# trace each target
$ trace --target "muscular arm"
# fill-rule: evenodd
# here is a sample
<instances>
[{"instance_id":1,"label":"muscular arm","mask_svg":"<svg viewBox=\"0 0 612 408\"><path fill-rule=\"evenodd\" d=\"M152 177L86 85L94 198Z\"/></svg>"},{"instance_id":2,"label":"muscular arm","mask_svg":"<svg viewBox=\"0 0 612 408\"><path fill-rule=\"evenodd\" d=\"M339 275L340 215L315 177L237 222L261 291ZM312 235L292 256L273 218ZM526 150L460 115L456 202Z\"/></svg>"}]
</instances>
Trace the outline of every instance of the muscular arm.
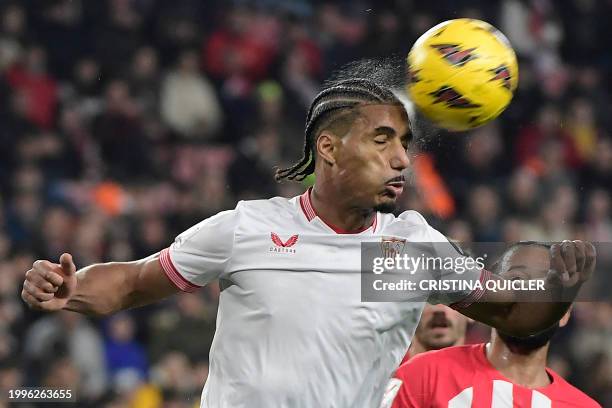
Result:
<instances>
[{"instance_id":1,"label":"muscular arm","mask_svg":"<svg viewBox=\"0 0 612 408\"><path fill-rule=\"evenodd\" d=\"M26 272L22 293L23 300L33 309L50 312L64 309L91 315L107 315L121 310L149 304L176 293L180 290L192 291L211 281L220 277L231 257L233 247L234 231L238 218L236 211L232 210L222 212L195 225L180 235L172 246L177 267L183 267L195 282L191 282L177 270L170 256L169 249L136 262L116 262L92 265L77 271L71 255L67 253L60 255L59 264L46 260L36 260L30 270ZM169 269L162 268L162 262Z\"/></svg>"},{"instance_id":2,"label":"muscular arm","mask_svg":"<svg viewBox=\"0 0 612 408\"><path fill-rule=\"evenodd\" d=\"M90 315L105 316L122 310L146 305L160 300L180 291L168 278L164 272L159 261L159 253L147 258L132 262L115 262L91 265L80 270L76 273L77 283L75 292L70 298L64 309Z\"/></svg>"},{"instance_id":3,"label":"muscular arm","mask_svg":"<svg viewBox=\"0 0 612 408\"><path fill-rule=\"evenodd\" d=\"M64 309L88 315L105 316L121 310L144 305L157 301L179 291L166 275L161 266L158 254L133 262L117 262L91 265L77 272L71 254L63 253L58 264L45 260L37 260L26 274L21 297L33 309L48 312L52 312Z\"/></svg>"}]
</instances>

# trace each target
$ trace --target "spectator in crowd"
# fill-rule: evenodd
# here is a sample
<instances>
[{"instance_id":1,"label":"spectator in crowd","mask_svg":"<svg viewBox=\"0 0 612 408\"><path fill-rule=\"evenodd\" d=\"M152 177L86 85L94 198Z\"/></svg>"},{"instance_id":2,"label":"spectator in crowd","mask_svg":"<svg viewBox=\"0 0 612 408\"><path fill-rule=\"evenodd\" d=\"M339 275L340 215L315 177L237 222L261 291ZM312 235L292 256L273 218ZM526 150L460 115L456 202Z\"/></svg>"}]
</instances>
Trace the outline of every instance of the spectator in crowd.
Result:
<instances>
[{"instance_id":1,"label":"spectator in crowd","mask_svg":"<svg viewBox=\"0 0 612 408\"><path fill-rule=\"evenodd\" d=\"M202 296L187 294L178 297L175 305L169 308L162 309L151 317L151 341L149 345L149 357L156 362L160 361L169 350L180 351L185 354L189 361L208 361L208 352L215 329L215 310L208 305ZM192 333L202 333L197 337ZM206 343L202 344L203 338Z\"/></svg>"},{"instance_id":2,"label":"spectator in crowd","mask_svg":"<svg viewBox=\"0 0 612 408\"><path fill-rule=\"evenodd\" d=\"M516 142L516 159L521 164L526 164L532 166L536 169L540 168L538 160L542 151L544 152L553 147L551 144L545 145L548 143L555 142L559 143L558 149L560 149L565 166L572 168L577 167L580 160L573 140L569 134L562 128L563 123L561 113L555 106L547 105L542 107L537 116L536 124L525 128L521 131ZM548 149L543 149L544 145Z\"/></svg>"},{"instance_id":3,"label":"spectator in crowd","mask_svg":"<svg viewBox=\"0 0 612 408\"><path fill-rule=\"evenodd\" d=\"M266 74L275 56L277 46L276 41L274 21L265 20L263 14L244 6L237 6L226 10L225 23L212 33L207 40L203 49L203 61L206 68L215 78L228 80L248 83L263 78ZM273 35L266 35L271 29ZM267 22L265 26L257 23Z\"/></svg>"},{"instance_id":4,"label":"spectator in crowd","mask_svg":"<svg viewBox=\"0 0 612 408\"><path fill-rule=\"evenodd\" d=\"M42 129L49 129L54 125L54 121L58 100L57 82L47 73L46 60L46 51L41 47L35 45L26 50L21 61L10 68L7 73L7 79L13 90L16 94L21 94L25 101L27 118L34 124L38 126Z\"/></svg>"},{"instance_id":5,"label":"spectator in crowd","mask_svg":"<svg viewBox=\"0 0 612 408\"><path fill-rule=\"evenodd\" d=\"M140 117L140 111L131 94L128 84L122 80L112 80L105 89L105 109L92 120L92 132L99 145L101 157L106 167L106 176L123 181L151 175L149 147Z\"/></svg>"},{"instance_id":6,"label":"spectator in crowd","mask_svg":"<svg viewBox=\"0 0 612 408\"><path fill-rule=\"evenodd\" d=\"M79 379L80 386L79 391L84 398L94 399L102 395L107 384L106 369L102 336L84 317L68 312L62 312L55 315L44 317L32 325L25 337L24 356L30 367L28 374L32 383L45 382L66 381L56 386L62 385L69 389L71 384L77 382L74 378ZM58 355L63 357L52 361L48 360ZM43 378L36 377L42 374ZM55 379L56 375L61 378Z\"/></svg>"},{"instance_id":7,"label":"spectator in crowd","mask_svg":"<svg viewBox=\"0 0 612 408\"><path fill-rule=\"evenodd\" d=\"M197 54L192 51L186 51L180 55L177 67L168 74L161 87L161 113L163 118L170 127L184 138L196 139L201 138L211 138L219 128L222 120L222 114L214 90L208 82L199 71Z\"/></svg>"},{"instance_id":8,"label":"spectator in crowd","mask_svg":"<svg viewBox=\"0 0 612 408\"><path fill-rule=\"evenodd\" d=\"M428 304L424 309L417 327L409 349L402 361L402 364L416 355L427 351L436 350L452 346L463 345L465 341L467 326L469 319L451 308L443 304L433 305Z\"/></svg>"},{"instance_id":9,"label":"spectator in crowd","mask_svg":"<svg viewBox=\"0 0 612 408\"><path fill-rule=\"evenodd\" d=\"M146 117L153 117L157 115L159 104L158 84L160 80L160 76L159 57L156 49L150 46L143 46L136 51L129 69L129 79L134 97L138 104L141 111ZM217 106L206 106L210 109L221 109Z\"/></svg>"},{"instance_id":10,"label":"spectator in crowd","mask_svg":"<svg viewBox=\"0 0 612 408\"><path fill-rule=\"evenodd\" d=\"M13 4L5 8L1 16L0 25L0 72L16 63L19 59L22 49L22 45L25 40L27 29L26 17L24 9L15 4Z\"/></svg>"},{"instance_id":11,"label":"spectator in crowd","mask_svg":"<svg viewBox=\"0 0 612 408\"><path fill-rule=\"evenodd\" d=\"M135 338L136 332L136 327L132 317L128 313L124 313L111 317L107 323L106 337L104 345L107 368L110 377L110 381L114 383L119 383L119 379L129 376L134 377L143 381L148 378L148 369L146 352L143 346L137 342Z\"/></svg>"}]
</instances>

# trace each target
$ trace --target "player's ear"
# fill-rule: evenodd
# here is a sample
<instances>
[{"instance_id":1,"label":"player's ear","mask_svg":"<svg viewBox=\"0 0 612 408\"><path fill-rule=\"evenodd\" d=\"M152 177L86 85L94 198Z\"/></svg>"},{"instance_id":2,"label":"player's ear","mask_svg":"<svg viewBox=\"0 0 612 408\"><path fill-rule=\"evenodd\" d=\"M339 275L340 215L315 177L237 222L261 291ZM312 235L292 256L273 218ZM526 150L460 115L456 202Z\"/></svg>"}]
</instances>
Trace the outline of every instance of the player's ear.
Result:
<instances>
[{"instance_id":1,"label":"player's ear","mask_svg":"<svg viewBox=\"0 0 612 408\"><path fill-rule=\"evenodd\" d=\"M336 144L337 138L334 134L327 130L323 130L319 135L316 140L316 149L320 157L325 163L332 164L336 162L335 156L337 149Z\"/></svg>"},{"instance_id":2,"label":"player's ear","mask_svg":"<svg viewBox=\"0 0 612 408\"><path fill-rule=\"evenodd\" d=\"M559 323L559 327L564 327L568 322L570 318L571 313L573 306L572 304L568 309L567 311L560 320Z\"/></svg>"}]
</instances>

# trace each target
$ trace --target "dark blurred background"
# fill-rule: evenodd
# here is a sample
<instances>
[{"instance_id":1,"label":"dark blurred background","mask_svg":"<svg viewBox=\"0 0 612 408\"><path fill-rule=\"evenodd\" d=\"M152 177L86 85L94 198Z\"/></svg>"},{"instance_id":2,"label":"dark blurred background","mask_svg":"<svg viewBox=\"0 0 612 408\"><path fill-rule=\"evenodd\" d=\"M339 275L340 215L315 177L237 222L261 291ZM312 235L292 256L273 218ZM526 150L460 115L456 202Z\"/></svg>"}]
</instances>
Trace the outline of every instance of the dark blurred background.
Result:
<instances>
[{"instance_id":1,"label":"dark blurred background","mask_svg":"<svg viewBox=\"0 0 612 408\"><path fill-rule=\"evenodd\" d=\"M416 209L448 236L460 241L492 241L585 239L612 242L612 50L612 0L401 1L351 1L49 0L1 1L0 6L0 390L22 386L61 386L75 389L83 407L199 407L199 396L208 372L208 351L215 327L218 286L214 283L194 295L178 296L164 303L99 321L68 313L43 316L28 310L19 299L23 276L36 258L56 260L64 250L73 253L77 265L145 257L169 245L180 231L221 210L233 208L238 199L299 195L305 185L273 182L273 166L290 164L301 156L305 112L324 78L344 63L358 58L406 54L415 39L430 27L446 19L464 17L485 19L504 31L519 56L520 86L510 107L496 122L467 134L435 133L419 144L414 163L414 186L402 196L402 209ZM608 303L577 303L571 323L556 336L550 366L605 406L612 407L612 305ZM470 330L469 341L486 340L489 330L477 325Z\"/></svg>"}]
</instances>

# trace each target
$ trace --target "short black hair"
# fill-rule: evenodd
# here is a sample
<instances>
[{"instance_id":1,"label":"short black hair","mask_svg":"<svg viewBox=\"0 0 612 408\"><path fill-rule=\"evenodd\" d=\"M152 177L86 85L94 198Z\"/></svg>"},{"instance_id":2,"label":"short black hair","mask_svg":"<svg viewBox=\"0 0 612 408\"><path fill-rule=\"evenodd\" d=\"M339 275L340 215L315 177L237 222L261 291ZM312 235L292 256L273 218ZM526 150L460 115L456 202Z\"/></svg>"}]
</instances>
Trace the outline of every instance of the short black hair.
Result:
<instances>
[{"instance_id":1,"label":"short black hair","mask_svg":"<svg viewBox=\"0 0 612 408\"><path fill-rule=\"evenodd\" d=\"M504 257L509 253L514 250L518 248L532 246L536 246L541 247L546 249L550 249L552 245L550 243L546 242L530 240L523 241L518 241L511 244L506 247L500 256L495 263L491 267L493 273L499 275L502 271L500 270L501 266L501 262Z\"/></svg>"},{"instance_id":2,"label":"short black hair","mask_svg":"<svg viewBox=\"0 0 612 408\"><path fill-rule=\"evenodd\" d=\"M314 99L310 107L306 120L303 155L300 161L288 168L277 170L275 177L277 181L285 179L300 181L313 172L315 168L315 138L322 130L339 125L346 125L347 121L351 123L355 118L354 108L365 103L377 103L402 104L393 92L403 86L405 74L405 64L401 58L395 56L383 59L366 59L350 63L339 70L325 83L322 90Z\"/></svg>"},{"instance_id":3,"label":"short black hair","mask_svg":"<svg viewBox=\"0 0 612 408\"><path fill-rule=\"evenodd\" d=\"M518 241L513 243L507 247L504 251L504 255L509 251L518 247L531 246L538 246L543 247L547 249L551 249L551 243L540 241L530 240L527 240L523 241Z\"/></svg>"}]
</instances>

